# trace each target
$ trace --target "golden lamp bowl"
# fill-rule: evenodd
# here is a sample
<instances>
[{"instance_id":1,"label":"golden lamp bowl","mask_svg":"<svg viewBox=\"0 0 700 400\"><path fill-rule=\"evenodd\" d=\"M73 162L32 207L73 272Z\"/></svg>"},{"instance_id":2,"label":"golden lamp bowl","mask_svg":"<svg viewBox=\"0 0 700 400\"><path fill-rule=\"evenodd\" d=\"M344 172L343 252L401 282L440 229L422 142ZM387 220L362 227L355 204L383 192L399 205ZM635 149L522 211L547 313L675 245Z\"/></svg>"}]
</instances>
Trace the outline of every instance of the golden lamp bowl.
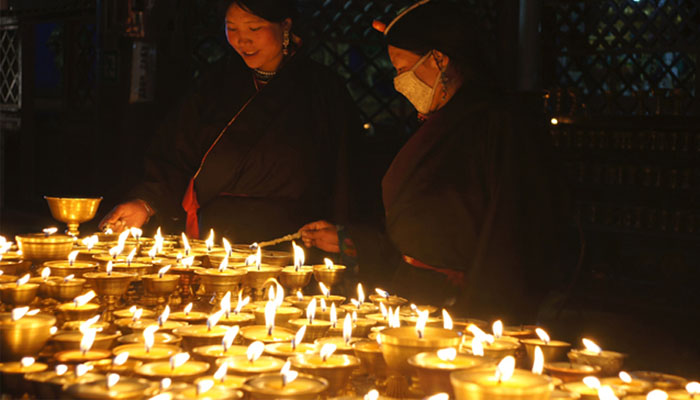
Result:
<instances>
[{"instance_id":1,"label":"golden lamp bowl","mask_svg":"<svg viewBox=\"0 0 700 400\"><path fill-rule=\"evenodd\" d=\"M542 375L537 375L525 370L515 369L510 381L517 382L517 387L501 385L486 385L482 383L492 377L495 373L496 367L490 368L478 368L456 371L450 375L450 380L457 400L471 400L490 399L497 400L514 399L545 400L549 399L554 386L550 377Z\"/></svg>"},{"instance_id":2,"label":"golden lamp bowl","mask_svg":"<svg viewBox=\"0 0 700 400\"><path fill-rule=\"evenodd\" d=\"M261 251L261 263L281 267L287 266L293 263L293 253L288 251L266 250Z\"/></svg>"},{"instance_id":3,"label":"golden lamp bowl","mask_svg":"<svg viewBox=\"0 0 700 400\"><path fill-rule=\"evenodd\" d=\"M68 398L79 399L109 399L116 398L122 400L135 400L150 397L157 394L159 386L158 383L142 379L131 377L122 377L111 389L107 389L107 378L106 377L87 383L77 383L65 386L63 392Z\"/></svg>"},{"instance_id":4,"label":"golden lamp bowl","mask_svg":"<svg viewBox=\"0 0 700 400\"><path fill-rule=\"evenodd\" d=\"M0 275L0 284L2 284L16 282L18 278L18 276L12 275L6 275L2 274L4 275Z\"/></svg>"},{"instance_id":5,"label":"golden lamp bowl","mask_svg":"<svg viewBox=\"0 0 700 400\"><path fill-rule=\"evenodd\" d=\"M424 352L408 358L408 364L415 368L419 383L422 389L426 395L431 395L443 392L449 394L453 399L454 393L450 379L450 374L457 371L496 365L496 360L483 357L459 354L457 356L453 362L442 362L435 352Z\"/></svg>"},{"instance_id":6,"label":"golden lamp bowl","mask_svg":"<svg viewBox=\"0 0 700 400\"><path fill-rule=\"evenodd\" d=\"M57 279L51 279L47 280L46 284L48 296L55 299L60 302L67 302L82 294L86 280L80 278L72 279L65 281L60 277Z\"/></svg>"},{"instance_id":7,"label":"golden lamp bowl","mask_svg":"<svg viewBox=\"0 0 700 400\"><path fill-rule=\"evenodd\" d=\"M112 272L111 276L105 272L91 272L83 274L83 276L94 290L100 295L105 296L121 296L126 293L131 282L136 276L132 274L117 272Z\"/></svg>"},{"instance_id":8,"label":"golden lamp bowl","mask_svg":"<svg viewBox=\"0 0 700 400\"><path fill-rule=\"evenodd\" d=\"M353 372L360 364L359 359L353 356L342 354L335 354L329 357L327 361L323 362L319 354L300 354L289 358L293 367L303 373L319 377L328 381L328 396L333 397L339 395L348 386L350 378Z\"/></svg>"},{"instance_id":9,"label":"golden lamp bowl","mask_svg":"<svg viewBox=\"0 0 700 400\"><path fill-rule=\"evenodd\" d=\"M326 321L314 319L310 325L307 318L300 318L298 319L293 319L288 322L292 330L297 331L303 326L306 326L306 331L304 335L304 342L313 342L317 339L325 337L331 325L330 321Z\"/></svg>"},{"instance_id":10,"label":"golden lamp bowl","mask_svg":"<svg viewBox=\"0 0 700 400\"><path fill-rule=\"evenodd\" d=\"M57 260L65 260L73 247L74 240L71 236L63 235L46 235L42 233L36 234L28 234L16 235L15 239L20 250L22 251L24 259L34 261Z\"/></svg>"},{"instance_id":11,"label":"golden lamp bowl","mask_svg":"<svg viewBox=\"0 0 700 400\"><path fill-rule=\"evenodd\" d=\"M197 361L189 361L173 370L171 368L169 360L165 360L143 364L143 365L136 369L136 374L150 380L161 380L165 378L170 378L175 382L186 382L190 383L195 381L199 377L205 374L210 368L208 363Z\"/></svg>"},{"instance_id":12,"label":"golden lamp bowl","mask_svg":"<svg viewBox=\"0 0 700 400\"><path fill-rule=\"evenodd\" d=\"M203 287L204 292L209 295L216 293L223 293L235 290L247 274L246 270L240 269L227 269L223 272L219 272L218 269L199 269L194 272L200 279L200 283Z\"/></svg>"},{"instance_id":13,"label":"golden lamp bowl","mask_svg":"<svg viewBox=\"0 0 700 400\"><path fill-rule=\"evenodd\" d=\"M170 333L156 332L154 335L154 344L158 344L171 345L179 348L182 338L181 338ZM122 336L117 339L117 342L121 344L145 344L144 339L142 333L138 333L136 334L130 334Z\"/></svg>"},{"instance_id":14,"label":"golden lamp bowl","mask_svg":"<svg viewBox=\"0 0 700 400\"><path fill-rule=\"evenodd\" d=\"M69 321L83 321L88 319L92 317L98 313L100 306L94 303L89 303L76 307L73 302L68 302L58 306L57 310L62 316L64 320Z\"/></svg>"},{"instance_id":15,"label":"golden lamp bowl","mask_svg":"<svg viewBox=\"0 0 700 400\"><path fill-rule=\"evenodd\" d=\"M85 363L89 366L93 367L94 371L104 374L117 373L121 376L131 376L134 374L134 370L143 364L143 362L139 360L133 359L129 359L121 365L115 365L112 359L104 359L102 360L92 361Z\"/></svg>"},{"instance_id":16,"label":"golden lamp bowl","mask_svg":"<svg viewBox=\"0 0 700 400\"><path fill-rule=\"evenodd\" d=\"M198 396L196 386L201 380L208 379L214 380L212 376L205 376L195 379L194 385L189 385L178 387L172 386L173 389L169 391L174 395L173 400L187 400L200 398L207 399L237 400L244 398L244 393L238 389L242 383L241 378L228 375L225 378L223 383L220 381L216 382L216 385L200 396Z\"/></svg>"},{"instance_id":17,"label":"golden lamp bowl","mask_svg":"<svg viewBox=\"0 0 700 400\"><path fill-rule=\"evenodd\" d=\"M277 387L281 375L274 373L269 374L262 374L252 377L245 381L242 388L248 395L248 398L252 400L275 400L281 398L281 393ZM326 380L319 377L306 374L299 374L296 379L299 382L295 384L296 388L283 395L285 399L294 400L313 400L323 398L322 394L327 391L330 383Z\"/></svg>"},{"instance_id":18,"label":"golden lamp bowl","mask_svg":"<svg viewBox=\"0 0 700 400\"><path fill-rule=\"evenodd\" d=\"M408 300L404 298L398 296L392 295L388 297L384 297L377 294L373 294L368 297L372 303L379 305L380 303L384 303L385 307L392 307L394 310L398 306L403 306L407 304Z\"/></svg>"},{"instance_id":19,"label":"golden lamp bowl","mask_svg":"<svg viewBox=\"0 0 700 400\"><path fill-rule=\"evenodd\" d=\"M196 359L209 363L213 369L218 359L240 355L245 355L247 351L247 346L237 345L231 345L225 352L222 344L211 345L196 347L191 351Z\"/></svg>"},{"instance_id":20,"label":"golden lamp bowl","mask_svg":"<svg viewBox=\"0 0 700 400\"><path fill-rule=\"evenodd\" d=\"M275 318L275 326L279 326L284 327L291 328L289 321L299 319L303 313L303 311L297 308L293 307L280 307L276 309ZM253 311L255 318L255 323L259 325L265 325L266 322L265 317L265 308L258 308Z\"/></svg>"},{"instance_id":21,"label":"golden lamp bowl","mask_svg":"<svg viewBox=\"0 0 700 400\"><path fill-rule=\"evenodd\" d=\"M77 278L82 278L84 273L96 271L98 267L97 263L81 261L75 261L72 266L66 260L56 260L52 261L43 262L43 266L51 268L51 276L67 277L65 276L73 275Z\"/></svg>"},{"instance_id":22,"label":"golden lamp bowl","mask_svg":"<svg viewBox=\"0 0 700 400\"><path fill-rule=\"evenodd\" d=\"M599 374L601 370L600 367L583 364L564 362L554 362L544 364L544 371L551 376L562 380L563 383L580 381L587 376L595 376Z\"/></svg>"},{"instance_id":23,"label":"golden lamp bowl","mask_svg":"<svg viewBox=\"0 0 700 400\"><path fill-rule=\"evenodd\" d=\"M11 313L0 313L0 358L4 361L13 360L17 360L25 356L35 356L46 343L50 336L50 328L56 323L56 317L45 314L38 314L31 316L26 316L16 321L12 321Z\"/></svg>"},{"instance_id":24,"label":"golden lamp bowl","mask_svg":"<svg viewBox=\"0 0 700 400\"><path fill-rule=\"evenodd\" d=\"M65 198L44 196L47 202L52 215L54 219L67 224L69 234L75 236L79 234L78 228L79 224L93 219L96 213L102 198Z\"/></svg>"},{"instance_id":25,"label":"golden lamp bowl","mask_svg":"<svg viewBox=\"0 0 700 400\"><path fill-rule=\"evenodd\" d=\"M370 340L364 339L353 342L352 345L355 356L361 361L361 365L365 368L369 375L373 376L378 382L386 378L387 366L380 347L376 340Z\"/></svg>"},{"instance_id":26,"label":"golden lamp bowl","mask_svg":"<svg viewBox=\"0 0 700 400\"><path fill-rule=\"evenodd\" d=\"M571 346L571 344L566 342L556 340L552 340L545 344L541 339L524 339L520 341L525 348L530 365L531 365L534 360L535 347L539 346L543 353L544 359L548 362L564 361L567 353Z\"/></svg>"},{"instance_id":27,"label":"golden lamp bowl","mask_svg":"<svg viewBox=\"0 0 700 400\"><path fill-rule=\"evenodd\" d=\"M164 275L160 278L158 274L142 275L142 281L144 285L144 290L148 293L158 296L165 296L173 293L177 289L180 279L179 275Z\"/></svg>"},{"instance_id":28,"label":"golden lamp bowl","mask_svg":"<svg viewBox=\"0 0 700 400\"><path fill-rule=\"evenodd\" d=\"M74 320L72 321L66 321L61 328L62 330L67 331L79 331L82 324L86 322L85 320ZM110 323L103 321L99 321L91 325L91 327L95 328L103 332L107 332L111 327Z\"/></svg>"},{"instance_id":29,"label":"golden lamp bowl","mask_svg":"<svg viewBox=\"0 0 700 400\"><path fill-rule=\"evenodd\" d=\"M572 363L576 363L599 367L602 376L611 376L616 375L621 371L625 359L627 355L622 353L605 350L599 354L595 354L582 350L573 349L567 353L568 358Z\"/></svg>"},{"instance_id":30,"label":"golden lamp bowl","mask_svg":"<svg viewBox=\"0 0 700 400\"><path fill-rule=\"evenodd\" d=\"M51 338L51 341L56 344L59 349L63 351L68 350L80 350L80 343L83 337L83 333L79 331L62 331L64 332L59 332ZM92 347L92 349L110 349L115 341L122 334L118 333L108 333L98 332L95 337Z\"/></svg>"},{"instance_id":31,"label":"golden lamp bowl","mask_svg":"<svg viewBox=\"0 0 700 400\"><path fill-rule=\"evenodd\" d=\"M418 337L415 327L401 327L384 329L378 333L382 344L382 352L385 360L389 368L406 376L412 373L412 369L408 362L409 358L417 354L424 352L436 351L443 348L459 346L461 338L456 332L442 328L426 327L422 338Z\"/></svg>"},{"instance_id":32,"label":"golden lamp bowl","mask_svg":"<svg viewBox=\"0 0 700 400\"><path fill-rule=\"evenodd\" d=\"M680 376L664 373L652 371L634 371L629 373L633 379L648 381L656 388L669 392L670 391L683 390L687 396L687 391L685 391L685 386L689 381L685 378ZM673 394L670 398L674 399Z\"/></svg>"},{"instance_id":33,"label":"golden lamp bowl","mask_svg":"<svg viewBox=\"0 0 700 400\"><path fill-rule=\"evenodd\" d=\"M34 389L24 377L25 374L30 373L40 373L46 371L49 365L42 363L35 363L28 367L22 366L20 362L0 363L0 388L2 388L3 397L16 398L23 398L24 394L26 393L30 395L34 394L33 389Z\"/></svg>"},{"instance_id":34,"label":"golden lamp bowl","mask_svg":"<svg viewBox=\"0 0 700 400\"><path fill-rule=\"evenodd\" d=\"M281 267L263 264L262 263L259 270L256 266L247 267L244 269L248 271L243 280L244 285L248 286L255 289L263 289L269 278L277 278L280 274L283 268Z\"/></svg>"},{"instance_id":35,"label":"golden lamp bowl","mask_svg":"<svg viewBox=\"0 0 700 400\"><path fill-rule=\"evenodd\" d=\"M155 268L152 263L130 262L132 263L123 262L113 263L113 271L116 272L133 275L133 280L140 281L142 276L153 273ZM105 272L106 266L99 269Z\"/></svg>"},{"instance_id":36,"label":"golden lamp bowl","mask_svg":"<svg viewBox=\"0 0 700 400\"><path fill-rule=\"evenodd\" d=\"M0 286L0 296L3 303L11 305L15 307L28 305L33 302L37 295L38 291L40 285L35 283L29 283L19 286L15 283L6 283L1 285Z\"/></svg>"},{"instance_id":37,"label":"golden lamp bowl","mask_svg":"<svg viewBox=\"0 0 700 400\"><path fill-rule=\"evenodd\" d=\"M310 282L312 276L313 270L311 267L301 267L297 272L294 266L288 266L284 267L279 277L280 284L294 293L298 290L307 286Z\"/></svg>"},{"instance_id":38,"label":"golden lamp bowl","mask_svg":"<svg viewBox=\"0 0 700 400\"><path fill-rule=\"evenodd\" d=\"M29 271L31 265L31 261L16 260L16 261L5 260L0 262L0 271L2 271L3 275L23 276L25 274Z\"/></svg>"},{"instance_id":39,"label":"golden lamp bowl","mask_svg":"<svg viewBox=\"0 0 700 400\"><path fill-rule=\"evenodd\" d=\"M313 265L313 274L316 280L323 283L329 288L333 286L342 281L346 268L345 266L341 265L335 265L331 268L329 268L325 265Z\"/></svg>"},{"instance_id":40,"label":"golden lamp bowl","mask_svg":"<svg viewBox=\"0 0 700 400\"><path fill-rule=\"evenodd\" d=\"M220 344L224 336L228 330L228 327L218 325L208 329L206 325L188 325L173 329L172 333L183 338L182 347L187 351L191 351L198 347Z\"/></svg>"}]
</instances>

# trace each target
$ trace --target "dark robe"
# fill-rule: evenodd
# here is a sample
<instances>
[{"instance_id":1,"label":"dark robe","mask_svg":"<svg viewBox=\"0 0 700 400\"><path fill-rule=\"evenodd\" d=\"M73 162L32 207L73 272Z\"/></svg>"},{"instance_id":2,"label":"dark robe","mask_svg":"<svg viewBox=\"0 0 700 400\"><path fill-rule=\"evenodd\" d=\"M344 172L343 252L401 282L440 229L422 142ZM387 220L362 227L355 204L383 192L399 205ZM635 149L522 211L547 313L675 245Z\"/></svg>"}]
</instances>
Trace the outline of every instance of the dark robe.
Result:
<instances>
[{"instance_id":1,"label":"dark robe","mask_svg":"<svg viewBox=\"0 0 700 400\"><path fill-rule=\"evenodd\" d=\"M294 232L306 222L319 219L343 218L346 200L344 143L350 132L360 128L359 115L343 83L327 68L311 60L304 54L298 53L287 60L276 76L262 88L210 151L194 184L199 205L200 236L206 236L209 228L214 228L218 236L240 243L265 240ZM181 202L187 185L198 168L203 157L224 127L256 91L252 72L236 54L214 65L199 81L182 105L164 124L146 160L144 181L130 193L132 197L146 200L161 215L178 218L183 230L184 218Z\"/></svg>"},{"instance_id":2,"label":"dark robe","mask_svg":"<svg viewBox=\"0 0 700 400\"><path fill-rule=\"evenodd\" d=\"M382 262L362 257L364 251L371 257L380 256L396 268L392 289L416 302L453 306L462 315L489 317L516 318L532 321L538 304L551 287L561 281L560 249L558 241L566 225L567 198L552 173L553 164L547 155L547 141L542 128L528 115L502 99L484 92L463 89L426 121L397 154L382 182L386 232L390 246L373 235L348 233L356 242L361 273L371 276ZM464 276L460 285L452 282L444 275L425 266ZM416 262L408 265L402 255L410 256Z\"/></svg>"}]
</instances>

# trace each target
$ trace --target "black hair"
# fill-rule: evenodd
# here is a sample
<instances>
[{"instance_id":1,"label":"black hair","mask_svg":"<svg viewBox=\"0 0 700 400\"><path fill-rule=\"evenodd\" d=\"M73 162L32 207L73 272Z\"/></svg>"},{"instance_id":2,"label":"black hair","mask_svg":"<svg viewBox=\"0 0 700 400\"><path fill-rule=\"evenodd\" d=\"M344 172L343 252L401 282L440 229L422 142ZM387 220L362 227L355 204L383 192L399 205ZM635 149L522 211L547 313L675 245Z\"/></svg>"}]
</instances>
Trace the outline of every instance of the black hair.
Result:
<instances>
[{"instance_id":1,"label":"black hair","mask_svg":"<svg viewBox=\"0 0 700 400\"><path fill-rule=\"evenodd\" d=\"M487 51L489 46L485 31L480 26L475 16L468 12L465 6L446 0L433 0L410 11L397 21L389 30L385 37L389 45L423 55L434 49L446 54L459 72L467 80L489 78L492 70L491 54Z\"/></svg>"},{"instance_id":2,"label":"black hair","mask_svg":"<svg viewBox=\"0 0 700 400\"><path fill-rule=\"evenodd\" d=\"M228 0L223 2L225 3L224 12L230 7L235 4L242 8L244 10L270 22L277 23L282 23L287 17L293 20L297 17L296 0Z\"/></svg>"}]
</instances>

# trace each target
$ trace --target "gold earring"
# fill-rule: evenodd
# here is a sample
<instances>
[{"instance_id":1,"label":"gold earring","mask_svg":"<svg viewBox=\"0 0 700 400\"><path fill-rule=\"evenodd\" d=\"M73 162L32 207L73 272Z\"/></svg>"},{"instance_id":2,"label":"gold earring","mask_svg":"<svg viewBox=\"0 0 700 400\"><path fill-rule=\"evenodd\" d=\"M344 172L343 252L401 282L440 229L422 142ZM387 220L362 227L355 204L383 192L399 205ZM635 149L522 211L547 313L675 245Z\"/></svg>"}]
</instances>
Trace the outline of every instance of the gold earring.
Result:
<instances>
[{"instance_id":1,"label":"gold earring","mask_svg":"<svg viewBox=\"0 0 700 400\"><path fill-rule=\"evenodd\" d=\"M285 30L283 34L283 55L288 55L288 48L290 41L289 35L289 31Z\"/></svg>"}]
</instances>

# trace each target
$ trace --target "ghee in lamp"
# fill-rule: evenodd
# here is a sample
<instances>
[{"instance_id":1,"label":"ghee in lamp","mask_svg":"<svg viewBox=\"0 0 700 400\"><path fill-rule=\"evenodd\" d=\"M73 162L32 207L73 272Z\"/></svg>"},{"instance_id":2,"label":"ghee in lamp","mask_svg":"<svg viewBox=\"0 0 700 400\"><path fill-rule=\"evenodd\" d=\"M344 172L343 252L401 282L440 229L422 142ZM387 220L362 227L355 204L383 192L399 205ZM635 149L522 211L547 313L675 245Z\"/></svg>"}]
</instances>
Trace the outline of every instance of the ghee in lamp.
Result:
<instances>
[{"instance_id":1,"label":"ghee in lamp","mask_svg":"<svg viewBox=\"0 0 700 400\"><path fill-rule=\"evenodd\" d=\"M359 359L353 356L342 354L333 354L335 349L333 344L326 344L321 349L318 354L299 354L289 359L294 367L302 372L323 378L329 382L328 393L331 396L335 396L347 386L353 370L359 366Z\"/></svg>"},{"instance_id":2,"label":"ghee in lamp","mask_svg":"<svg viewBox=\"0 0 700 400\"><path fill-rule=\"evenodd\" d=\"M291 341L294 337L294 332L288 329L279 327L275 327L270 330L266 326L260 325L252 325L241 328L241 336L250 342L255 341L261 341L265 343L286 342Z\"/></svg>"},{"instance_id":3,"label":"ghee in lamp","mask_svg":"<svg viewBox=\"0 0 700 400\"><path fill-rule=\"evenodd\" d=\"M474 370L464 370L453 373L450 378L457 400L495 399L548 400L553 389L552 381L549 377L540 375L524 370L514 369L515 361L514 357L508 356L501 361L497 367L485 369L478 368Z\"/></svg>"},{"instance_id":4,"label":"ghee in lamp","mask_svg":"<svg viewBox=\"0 0 700 400\"><path fill-rule=\"evenodd\" d=\"M575 349L571 350L567 355L570 361L600 367L602 376L616 375L622 368L623 363L626 356L625 354L601 349L596 343L589 339L583 337L582 341L585 347L586 348L581 350Z\"/></svg>"},{"instance_id":5,"label":"ghee in lamp","mask_svg":"<svg viewBox=\"0 0 700 400\"><path fill-rule=\"evenodd\" d=\"M266 356L262 356L265 345L259 341L255 341L248 348L245 355L232 356L215 361L219 367L222 363L226 363L229 369L235 374L246 376L255 375L262 373L278 371L285 365L283 361L276 357Z\"/></svg>"},{"instance_id":6,"label":"ghee in lamp","mask_svg":"<svg viewBox=\"0 0 700 400\"><path fill-rule=\"evenodd\" d=\"M139 361L146 362L162 361L167 360L172 356L176 354L180 351L179 347L170 345L160 344L153 344L149 349L143 344L127 344L125 345L117 346L112 351L115 356L124 353L129 353L129 357Z\"/></svg>"},{"instance_id":7,"label":"ghee in lamp","mask_svg":"<svg viewBox=\"0 0 700 400\"><path fill-rule=\"evenodd\" d=\"M158 379L169 378L176 381L185 381L190 382L207 372L210 367L208 363L196 361L189 361L189 353L179 353L170 357L169 361L161 361L144 364L136 369L137 374L148 379Z\"/></svg>"},{"instance_id":8,"label":"ghee in lamp","mask_svg":"<svg viewBox=\"0 0 700 400\"><path fill-rule=\"evenodd\" d=\"M553 377L560 378L564 383L571 382L581 381L584 377L596 375L600 372L600 367L583 364L564 362L555 362L553 363L546 363L544 366L544 370Z\"/></svg>"},{"instance_id":9,"label":"ghee in lamp","mask_svg":"<svg viewBox=\"0 0 700 400\"><path fill-rule=\"evenodd\" d=\"M536 328L536 334L540 337L537 339L524 339L520 341L525 347L529 361L532 362L534 359L534 350L538 345L544 353L545 360L552 362L557 361L562 361L564 358L567 351L571 346L571 344L563 341L554 340L550 340L549 336L542 328Z\"/></svg>"},{"instance_id":10,"label":"ghee in lamp","mask_svg":"<svg viewBox=\"0 0 700 400\"><path fill-rule=\"evenodd\" d=\"M414 367L416 370L419 382L423 390L427 394L446 393L455 396L450 381L450 374L455 371L471 369L477 367L494 367L496 363L484 357L458 354L456 348L446 348L433 352L428 352L420 353L408 359L408 364Z\"/></svg>"},{"instance_id":11,"label":"ghee in lamp","mask_svg":"<svg viewBox=\"0 0 700 400\"><path fill-rule=\"evenodd\" d=\"M600 379L601 385L607 385L625 392L628 395L634 395L645 394L653 389L653 385L645 380L634 379L624 371L620 372L618 377L608 377Z\"/></svg>"},{"instance_id":12,"label":"ghee in lamp","mask_svg":"<svg viewBox=\"0 0 700 400\"><path fill-rule=\"evenodd\" d=\"M329 385L328 381L322 378L306 374L297 374L294 379L290 381L286 379L279 373L271 373L267 374L261 374L246 380L242 388L249 395L251 399L274 399L281 398L297 400L315 399L320 398L323 393L327 390Z\"/></svg>"}]
</instances>

